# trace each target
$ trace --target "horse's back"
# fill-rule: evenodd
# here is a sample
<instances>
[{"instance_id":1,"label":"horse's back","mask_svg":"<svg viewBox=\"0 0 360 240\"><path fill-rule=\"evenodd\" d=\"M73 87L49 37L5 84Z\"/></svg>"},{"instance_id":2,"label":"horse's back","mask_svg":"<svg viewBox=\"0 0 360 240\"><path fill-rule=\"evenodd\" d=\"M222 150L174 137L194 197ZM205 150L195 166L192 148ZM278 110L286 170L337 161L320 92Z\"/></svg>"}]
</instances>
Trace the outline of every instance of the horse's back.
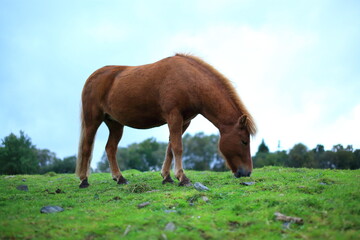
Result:
<instances>
[{"instance_id":1,"label":"horse's back","mask_svg":"<svg viewBox=\"0 0 360 240\"><path fill-rule=\"evenodd\" d=\"M185 59L177 57L170 57L151 64L136 66L107 66L97 70L90 76L85 85L83 95L88 95L85 89L88 88L92 96L103 112L109 115L121 124L137 128L148 128L161 125L166 123L166 114L173 109L177 109L189 118L194 117L199 110L194 108L196 104L196 94L192 94L196 89L192 83L193 71L190 71L191 67Z\"/></svg>"}]
</instances>

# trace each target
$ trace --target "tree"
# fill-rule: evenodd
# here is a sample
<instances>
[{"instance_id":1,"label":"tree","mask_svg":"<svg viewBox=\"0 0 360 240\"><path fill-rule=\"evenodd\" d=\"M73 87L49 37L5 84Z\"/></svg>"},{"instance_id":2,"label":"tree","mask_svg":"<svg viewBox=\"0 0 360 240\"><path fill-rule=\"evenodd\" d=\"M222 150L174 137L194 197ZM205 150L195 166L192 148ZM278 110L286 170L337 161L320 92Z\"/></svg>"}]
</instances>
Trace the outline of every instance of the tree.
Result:
<instances>
[{"instance_id":1,"label":"tree","mask_svg":"<svg viewBox=\"0 0 360 240\"><path fill-rule=\"evenodd\" d=\"M48 171L53 171L57 173L73 173L75 172L76 162L76 156L74 155L75 156L70 156L63 159L64 160L58 159L56 158L54 162L54 163L49 166Z\"/></svg>"},{"instance_id":2,"label":"tree","mask_svg":"<svg viewBox=\"0 0 360 240\"><path fill-rule=\"evenodd\" d=\"M136 169L141 171L156 170L160 170L165 154L167 144L163 143L159 143L153 138L149 138L140 143L136 143L132 144L125 148L124 147L118 148L116 156L117 161L119 166L121 170ZM102 172L110 172L109 165L106 153L104 152L101 160L97 166L98 170Z\"/></svg>"},{"instance_id":3,"label":"tree","mask_svg":"<svg viewBox=\"0 0 360 240\"><path fill-rule=\"evenodd\" d=\"M359 169L360 167L360 149L358 149L353 152L354 156L353 162L352 163L350 167L350 169Z\"/></svg>"},{"instance_id":4,"label":"tree","mask_svg":"<svg viewBox=\"0 0 360 240\"><path fill-rule=\"evenodd\" d=\"M36 149L37 156L39 163L39 169L40 167L39 173L45 173L50 171L49 169L55 162L59 160L56 156L56 154L47 149Z\"/></svg>"},{"instance_id":5,"label":"tree","mask_svg":"<svg viewBox=\"0 0 360 240\"><path fill-rule=\"evenodd\" d=\"M354 156L352 152L353 149L351 145L349 145L345 148L340 144L336 144L338 145L333 146L333 152L335 153L335 157L333 163L335 165L337 169L347 169L351 167L352 163L354 160Z\"/></svg>"},{"instance_id":6,"label":"tree","mask_svg":"<svg viewBox=\"0 0 360 240\"><path fill-rule=\"evenodd\" d=\"M300 143L298 144L297 144L290 150L289 155L288 161L286 165L290 167L314 167L314 159L312 155L308 153L307 148L304 144Z\"/></svg>"},{"instance_id":7,"label":"tree","mask_svg":"<svg viewBox=\"0 0 360 240\"><path fill-rule=\"evenodd\" d=\"M35 146L31 144L31 139L20 130L20 137L18 137L12 133L8 136L3 139L0 148L0 174L31 174L38 173L39 169L39 163Z\"/></svg>"},{"instance_id":8,"label":"tree","mask_svg":"<svg viewBox=\"0 0 360 240\"><path fill-rule=\"evenodd\" d=\"M258 148L257 154L258 153L269 153L269 149L267 145L265 143L263 138L262 141Z\"/></svg>"},{"instance_id":9,"label":"tree","mask_svg":"<svg viewBox=\"0 0 360 240\"><path fill-rule=\"evenodd\" d=\"M219 136L214 134L208 136L201 132L191 136L190 134L186 134L183 138L183 161L185 169L204 170L211 170L214 163L219 170L220 167L221 157L219 156L218 149L217 145L219 140Z\"/></svg>"}]
</instances>

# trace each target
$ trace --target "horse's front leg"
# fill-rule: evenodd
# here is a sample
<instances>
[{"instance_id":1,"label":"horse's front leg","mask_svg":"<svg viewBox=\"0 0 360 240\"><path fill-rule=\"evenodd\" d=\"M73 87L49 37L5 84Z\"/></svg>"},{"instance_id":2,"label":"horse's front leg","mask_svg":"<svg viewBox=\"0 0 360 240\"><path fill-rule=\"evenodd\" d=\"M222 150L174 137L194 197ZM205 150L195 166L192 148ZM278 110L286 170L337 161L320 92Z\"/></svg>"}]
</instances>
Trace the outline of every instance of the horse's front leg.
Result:
<instances>
[{"instance_id":1,"label":"horse's front leg","mask_svg":"<svg viewBox=\"0 0 360 240\"><path fill-rule=\"evenodd\" d=\"M173 158L173 155L171 147L171 143L169 142L166 152L165 159L162 167L161 174L162 178L163 176L163 180L162 182L163 184L168 183L174 183L174 182L170 175L170 170Z\"/></svg>"},{"instance_id":2,"label":"horse's front leg","mask_svg":"<svg viewBox=\"0 0 360 240\"><path fill-rule=\"evenodd\" d=\"M183 119L181 115L178 111L174 111L169 114L167 121L168 119L168 125L170 133L170 144L172 153L175 160L175 174L176 178L180 181L179 186L190 186L191 184L190 180L187 178L182 167L182 151L183 153L182 144L182 137L184 122L183 124Z\"/></svg>"},{"instance_id":3,"label":"horse's front leg","mask_svg":"<svg viewBox=\"0 0 360 240\"><path fill-rule=\"evenodd\" d=\"M166 152L165 159L162 167L161 174L163 178L163 184L168 183L174 183L174 182L170 175L170 170L173 159L173 155L172 151L171 142L169 142ZM182 130L182 134L184 133L190 124L190 121L189 121L183 125Z\"/></svg>"}]
</instances>

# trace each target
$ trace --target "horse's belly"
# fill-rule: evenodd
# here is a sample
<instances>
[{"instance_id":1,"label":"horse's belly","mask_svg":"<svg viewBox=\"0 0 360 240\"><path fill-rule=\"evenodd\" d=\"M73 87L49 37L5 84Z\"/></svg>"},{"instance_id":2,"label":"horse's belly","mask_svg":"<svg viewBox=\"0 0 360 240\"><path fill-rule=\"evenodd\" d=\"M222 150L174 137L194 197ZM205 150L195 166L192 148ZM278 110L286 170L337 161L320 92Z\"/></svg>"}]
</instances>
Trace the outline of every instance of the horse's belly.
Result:
<instances>
[{"instance_id":1,"label":"horse's belly","mask_svg":"<svg viewBox=\"0 0 360 240\"><path fill-rule=\"evenodd\" d=\"M133 108L117 109L119 110L115 112L107 113L109 114L111 118L125 126L128 126L133 128L144 129L161 126L162 125L166 123L166 121L162 118L161 113L161 112L156 109L152 108L145 109L141 108L131 107Z\"/></svg>"}]
</instances>

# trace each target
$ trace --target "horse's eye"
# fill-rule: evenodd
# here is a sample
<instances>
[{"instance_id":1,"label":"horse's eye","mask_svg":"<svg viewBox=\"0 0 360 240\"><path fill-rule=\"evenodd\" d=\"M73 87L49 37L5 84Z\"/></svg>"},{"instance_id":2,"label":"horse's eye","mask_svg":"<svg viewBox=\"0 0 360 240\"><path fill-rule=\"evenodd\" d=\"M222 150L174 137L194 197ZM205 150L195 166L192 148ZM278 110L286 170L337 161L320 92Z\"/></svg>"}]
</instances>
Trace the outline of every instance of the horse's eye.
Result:
<instances>
[{"instance_id":1,"label":"horse's eye","mask_svg":"<svg viewBox=\"0 0 360 240\"><path fill-rule=\"evenodd\" d=\"M241 140L242 144L246 146L248 143L247 141Z\"/></svg>"}]
</instances>

